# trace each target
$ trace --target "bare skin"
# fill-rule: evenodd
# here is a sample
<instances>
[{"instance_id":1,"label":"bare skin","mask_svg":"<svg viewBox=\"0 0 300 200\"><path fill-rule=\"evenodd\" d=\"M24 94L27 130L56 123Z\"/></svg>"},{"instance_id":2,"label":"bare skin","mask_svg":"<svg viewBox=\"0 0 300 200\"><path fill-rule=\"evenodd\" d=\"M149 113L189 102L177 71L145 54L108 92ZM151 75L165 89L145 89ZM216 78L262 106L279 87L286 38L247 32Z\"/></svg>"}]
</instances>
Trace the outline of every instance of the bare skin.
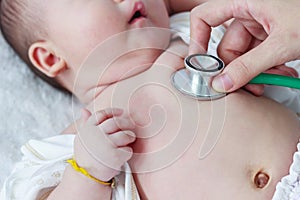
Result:
<instances>
[{"instance_id":1,"label":"bare skin","mask_svg":"<svg viewBox=\"0 0 300 200\"><path fill-rule=\"evenodd\" d=\"M262 97L255 97L248 93L241 91L231 94L224 98L210 102L196 101L177 92L170 83L170 78L173 72L182 67L182 59L185 55L186 46L177 41L171 45L169 49L161 55L150 69L140 74L110 86L91 102L88 107L92 112L107 107L119 107L125 109L131 116L134 122L138 125L135 131L137 139L133 146L135 154L130 162L142 199L187 199L196 197L202 199L232 199L233 195L237 199L271 199L278 181L287 174L299 137L299 123L294 114L275 102Z\"/></svg>"}]
</instances>

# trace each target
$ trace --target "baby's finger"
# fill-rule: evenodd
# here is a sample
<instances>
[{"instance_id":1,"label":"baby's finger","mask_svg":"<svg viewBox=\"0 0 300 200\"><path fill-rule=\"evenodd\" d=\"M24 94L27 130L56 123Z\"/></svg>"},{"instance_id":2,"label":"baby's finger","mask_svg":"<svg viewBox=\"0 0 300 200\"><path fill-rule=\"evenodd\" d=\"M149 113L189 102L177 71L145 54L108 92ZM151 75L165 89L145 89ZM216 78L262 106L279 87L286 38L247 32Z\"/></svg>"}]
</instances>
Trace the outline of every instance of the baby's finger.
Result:
<instances>
[{"instance_id":1,"label":"baby's finger","mask_svg":"<svg viewBox=\"0 0 300 200\"><path fill-rule=\"evenodd\" d=\"M118 156L115 158L122 158L117 160L119 160L119 163L120 161L123 162L120 166L122 165L132 157L133 153L133 149L131 147L125 146L123 147L118 148Z\"/></svg>"},{"instance_id":2,"label":"baby's finger","mask_svg":"<svg viewBox=\"0 0 300 200\"><path fill-rule=\"evenodd\" d=\"M74 128L76 127L80 127L88 120L91 115L90 111L84 108L82 109L81 110L81 115L79 119L75 122L75 127L72 126L74 125L69 126L64 132L68 132L73 131Z\"/></svg>"},{"instance_id":3,"label":"baby's finger","mask_svg":"<svg viewBox=\"0 0 300 200\"><path fill-rule=\"evenodd\" d=\"M99 126L103 131L104 132L108 134L114 133L120 130L130 130L134 129L135 125L134 125L133 121L126 117L112 117L114 118L110 118L102 122Z\"/></svg>"},{"instance_id":4,"label":"baby's finger","mask_svg":"<svg viewBox=\"0 0 300 200\"><path fill-rule=\"evenodd\" d=\"M189 49L189 54L202 53L206 52L211 31L211 27L214 27L220 25L233 17L233 1L219 0L213 1L208 1L194 8L191 12L191 26L190 24L191 39ZM214 6L216 5L223 5L221 6Z\"/></svg>"},{"instance_id":5,"label":"baby's finger","mask_svg":"<svg viewBox=\"0 0 300 200\"><path fill-rule=\"evenodd\" d=\"M131 147L125 146L124 147L120 147L116 149L112 150L110 151L112 152L106 152L110 154L110 157L105 160L101 160L99 161L108 167L117 171L120 171L125 162L126 162L131 158L133 154L133 150Z\"/></svg>"},{"instance_id":6,"label":"baby's finger","mask_svg":"<svg viewBox=\"0 0 300 200\"><path fill-rule=\"evenodd\" d=\"M101 110L96 112L88 119L87 123L93 125L98 125L107 119L108 119L114 116L118 116L122 114L123 112L123 110L118 108L109 108L107 109Z\"/></svg>"},{"instance_id":7,"label":"baby's finger","mask_svg":"<svg viewBox=\"0 0 300 200\"><path fill-rule=\"evenodd\" d=\"M79 118L83 120L83 122L87 121L92 114L91 113L88 109L84 108L82 109L81 110L81 118Z\"/></svg>"},{"instance_id":8,"label":"baby's finger","mask_svg":"<svg viewBox=\"0 0 300 200\"><path fill-rule=\"evenodd\" d=\"M109 140L115 145L119 147L122 147L132 143L136 140L135 132L134 134L132 131L120 131L118 132L117 132L113 134L108 135Z\"/></svg>"}]
</instances>

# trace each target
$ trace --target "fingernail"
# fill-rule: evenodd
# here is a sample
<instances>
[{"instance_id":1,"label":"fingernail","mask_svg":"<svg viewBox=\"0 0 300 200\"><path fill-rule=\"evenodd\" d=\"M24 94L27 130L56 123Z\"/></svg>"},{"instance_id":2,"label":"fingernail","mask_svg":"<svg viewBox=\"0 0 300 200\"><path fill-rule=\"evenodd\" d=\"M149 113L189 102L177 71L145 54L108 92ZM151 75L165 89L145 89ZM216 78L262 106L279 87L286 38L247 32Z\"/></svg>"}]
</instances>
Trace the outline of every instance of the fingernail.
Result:
<instances>
[{"instance_id":1,"label":"fingernail","mask_svg":"<svg viewBox=\"0 0 300 200\"><path fill-rule=\"evenodd\" d=\"M215 90L219 92L225 92L229 90L233 87L233 83L230 77L226 74L221 74L223 75L218 76L213 79L212 86L214 89Z\"/></svg>"}]
</instances>

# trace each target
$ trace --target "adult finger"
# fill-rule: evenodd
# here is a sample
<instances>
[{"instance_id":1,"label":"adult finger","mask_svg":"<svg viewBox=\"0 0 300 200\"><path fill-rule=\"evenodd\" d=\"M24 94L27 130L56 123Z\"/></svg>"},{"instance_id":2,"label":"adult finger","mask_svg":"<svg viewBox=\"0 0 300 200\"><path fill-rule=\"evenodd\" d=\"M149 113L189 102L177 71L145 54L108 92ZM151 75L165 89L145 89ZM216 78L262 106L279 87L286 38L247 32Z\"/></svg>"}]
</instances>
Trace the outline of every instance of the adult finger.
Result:
<instances>
[{"instance_id":1,"label":"adult finger","mask_svg":"<svg viewBox=\"0 0 300 200\"><path fill-rule=\"evenodd\" d=\"M223 23L232 18L233 14L232 7L232 1L220 0L213 1L209 1L201 5L194 8L191 12L191 26L190 24L191 39L189 49L189 54L200 53L206 53L210 36L211 31L211 27L217 26ZM223 5L221 6L215 6L217 5Z\"/></svg>"},{"instance_id":2,"label":"adult finger","mask_svg":"<svg viewBox=\"0 0 300 200\"><path fill-rule=\"evenodd\" d=\"M283 63L280 63L283 62L281 55L284 55L284 49L278 46L276 41L279 41L277 37L273 37L269 36L266 40L256 47L248 52L237 58L227 65L227 66L221 74L214 78L212 84L213 88L217 91L224 92L231 92L243 86L251 80L255 76L271 67L276 66Z\"/></svg>"},{"instance_id":3,"label":"adult finger","mask_svg":"<svg viewBox=\"0 0 300 200\"><path fill-rule=\"evenodd\" d=\"M225 64L227 64L233 60L247 51L250 45L252 40L252 36L247 30L242 23L238 20L234 20L227 29L219 45L218 46L218 56L223 60Z\"/></svg>"},{"instance_id":4,"label":"adult finger","mask_svg":"<svg viewBox=\"0 0 300 200\"><path fill-rule=\"evenodd\" d=\"M298 78L299 76L298 72L293 68L283 65L279 65L281 66L277 66L266 71L266 73L277 74L282 75L289 76L293 77Z\"/></svg>"}]
</instances>

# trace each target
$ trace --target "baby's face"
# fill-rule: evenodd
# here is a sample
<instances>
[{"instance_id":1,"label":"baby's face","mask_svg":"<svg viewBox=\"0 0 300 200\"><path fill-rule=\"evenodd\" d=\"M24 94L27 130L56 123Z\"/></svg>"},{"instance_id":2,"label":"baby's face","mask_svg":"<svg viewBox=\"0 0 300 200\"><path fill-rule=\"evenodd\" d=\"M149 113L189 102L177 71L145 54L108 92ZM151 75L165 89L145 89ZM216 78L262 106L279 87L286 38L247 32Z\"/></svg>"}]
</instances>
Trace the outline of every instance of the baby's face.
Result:
<instances>
[{"instance_id":1,"label":"baby's face","mask_svg":"<svg viewBox=\"0 0 300 200\"><path fill-rule=\"evenodd\" d=\"M95 69L89 68L79 73L87 73L86 77L91 77L88 75L94 73L94 70L99 71L99 67L105 68L108 63L125 54L129 54L130 59L140 58L140 63L136 61L135 65L141 65L144 63L153 61L158 55L158 49L164 49L168 45L170 34L165 31L154 31L150 28L164 29L169 27L169 22L168 13L163 0L76 0L72 1L64 0L52 0L46 4L49 4L45 10L46 22L50 41L55 45L56 50L63 59L65 59L69 67L68 76L62 78L63 82L71 79L75 79L76 74L79 70L80 65L86 58L93 48L100 44L101 48L98 48L98 56L105 60L100 60ZM121 67L117 68L110 68L116 73L108 73L103 81L103 85L119 80L121 75L115 75L118 73L123 74L130 70L129 67ZM148 50L154 47L157 50ZM125 57L122 62L126 63ZM139 51L135 50L143 49Z\"/></svg>"}]
</instances>

